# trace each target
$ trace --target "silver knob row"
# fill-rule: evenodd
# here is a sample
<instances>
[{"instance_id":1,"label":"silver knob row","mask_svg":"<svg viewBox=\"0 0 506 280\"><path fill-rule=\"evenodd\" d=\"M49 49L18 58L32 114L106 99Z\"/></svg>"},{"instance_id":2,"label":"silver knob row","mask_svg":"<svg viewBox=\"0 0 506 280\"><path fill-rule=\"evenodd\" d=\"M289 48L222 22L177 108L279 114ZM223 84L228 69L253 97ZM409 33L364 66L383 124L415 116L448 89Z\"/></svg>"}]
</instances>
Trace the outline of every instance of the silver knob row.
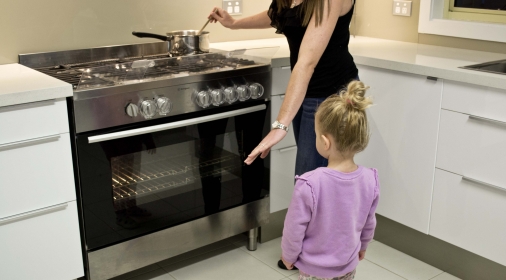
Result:
<instances>
[{"instance_id":1,"label":"silver knob row","mask_svg":"<svg viewBox=\"0 0 506 280\"><path fill-rule=\"evenodd\" d=\"M264 93L264 89L262 85L258 83L253 83L248 85L242 85L235 87L229 87L222 89L203 90L199 92L194 92L194 97L195 103L199 106L203 108L207 108L211 105L215 106L219 106L226 102L230 105L238 100L241 101L245 101L249 99L256 99L261 97Z\"/></svg>"},{"instance_id":2,"label":"silver knob row","mask_svg":"<svg viewBox=\"0 0 506 280\"><path fill-rule=\"evenodd\" d=\"M144 118L149 119L155 116L157 112L161 115L167 115L172 109L173 104L169 98L165 97L159 97L155 100L149 99L139 101L139 105L131 103L127 105L125 110L127 115L131 117L136 117L140 113Z\"/></svg>"}]
</instances>

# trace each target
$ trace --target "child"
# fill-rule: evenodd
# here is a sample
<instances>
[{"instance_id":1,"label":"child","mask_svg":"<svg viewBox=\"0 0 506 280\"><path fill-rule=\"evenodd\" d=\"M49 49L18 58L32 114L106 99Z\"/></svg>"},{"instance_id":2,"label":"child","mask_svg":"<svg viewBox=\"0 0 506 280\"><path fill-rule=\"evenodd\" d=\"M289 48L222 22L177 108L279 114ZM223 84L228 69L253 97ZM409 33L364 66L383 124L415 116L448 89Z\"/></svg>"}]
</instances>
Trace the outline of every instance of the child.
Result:
<instances>
[{"instance_id":1,"label":"child","mask_svg":"<svg viewBox=\"0 0 506 280\"><path fill-rule=\"evenodd\" d=\"M365 111L372 103L370 99L363 97L367 88L362 82L353 81L339 95L335 94L326 99L319 107L315 116L316 147L319 154L328 159L328 166L319 168L297 177L292 199L285 220L282 242L282 260L287 269L293 269L295 265L300 271L299 280L333 279L346 280L354 279L355 270L360 260L364 258L368 243L372 240L376 224L375 213L379 198L379 182L376 170L356 165L353 156L366 148L369 138L368 124Z\"/></svg>"}]
</instances>

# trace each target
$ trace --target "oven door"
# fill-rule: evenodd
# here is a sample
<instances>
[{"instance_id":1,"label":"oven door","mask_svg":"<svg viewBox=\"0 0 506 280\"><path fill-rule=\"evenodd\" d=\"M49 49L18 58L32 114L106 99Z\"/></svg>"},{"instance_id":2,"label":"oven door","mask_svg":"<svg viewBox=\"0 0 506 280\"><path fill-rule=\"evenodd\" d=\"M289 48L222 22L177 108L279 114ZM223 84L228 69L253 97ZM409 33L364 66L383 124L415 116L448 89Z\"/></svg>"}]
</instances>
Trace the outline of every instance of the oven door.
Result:
<instances>
[{"instance_id":1,"label":"oven door","mask_svg":"<svg viewBox=\"0 0 506 280\"><path fill-rule=\"evenodd\" d=\"M78 166L87 246L88 250L95 250L156 231L183 223L263 198L268 194L268 173L262 160L256 160L250 167L243 163L245 156L255 148L261 140L264 133L267 102L259 102L247 107L237 107L227 110L214 109L194 114L187 114L187 118L167 118L164 123L159 120L147 122L147 124L91 133L77 134Z\"/></svg>"}]
</instances>

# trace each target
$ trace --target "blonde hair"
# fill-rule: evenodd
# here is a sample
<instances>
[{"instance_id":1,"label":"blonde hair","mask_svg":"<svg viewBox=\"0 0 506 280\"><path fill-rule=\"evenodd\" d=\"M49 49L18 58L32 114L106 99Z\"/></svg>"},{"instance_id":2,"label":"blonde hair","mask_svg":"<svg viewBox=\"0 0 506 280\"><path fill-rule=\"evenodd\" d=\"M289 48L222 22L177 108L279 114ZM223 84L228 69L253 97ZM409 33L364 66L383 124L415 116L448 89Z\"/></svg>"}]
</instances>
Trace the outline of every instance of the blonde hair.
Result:
<instances>
[{"instance_id":1,"label":"blonde hair","mask_svg":"<svg viewBox=\"0 0 506 280\"><path fill-rule=\"evenodd\" d=\"M330 12L330 0L306 0L301 3L300 15L302 18L302 26L306 27L309 23L313 15L315 15L315 24L317 27L322 24L324 13L325 1L327 1L328 9L328 15ZM282 10L290 7L292 3L292 0L277 0L277 9L279 14Z\"/></svg>"},{"instance_id":2,"label":"blonde hair","mask_svg":"<svg viewBox=\"0 0 506 280\"><path fill-rule=\"evenodd\" d=\"M369 141L369 130L367 118L365 110L372 105L372 100L365 96L366 90L369 88L359 81L353 81L348 84L346 89L342 90L339 94L334 94L327 98L318 108L315 117L322 134L329 134L333 137L338 150L342 152L350 152L357 153L363 151L366 147Z\"/></svg>"}]
</instances>

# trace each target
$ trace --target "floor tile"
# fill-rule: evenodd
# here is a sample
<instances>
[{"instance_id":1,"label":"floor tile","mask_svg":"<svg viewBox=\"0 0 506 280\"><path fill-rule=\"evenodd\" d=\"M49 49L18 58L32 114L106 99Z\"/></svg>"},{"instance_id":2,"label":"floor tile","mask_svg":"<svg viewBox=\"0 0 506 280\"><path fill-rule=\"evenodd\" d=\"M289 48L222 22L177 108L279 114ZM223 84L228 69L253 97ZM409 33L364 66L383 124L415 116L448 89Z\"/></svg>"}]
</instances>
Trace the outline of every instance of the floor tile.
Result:
<instances>
[{"instance_id":1,"label":"floor tile","mask_svg":"<svg viewBox=\"0 0 506 280\"><path fill-rule=\"evenodd\" d=\"M257 247L257 250L253 251L249 251L246 247L247 241L239 242L235 244L240 246L241 249L264 263L277 271L285 276L289 276L299 272L296 270L285 270L281 269L277 266L277 262L278 262L281 256L281 237L261 244L259 243Z\"/></svg>"},{"instance_id":2,"label":"floor tile","mask_svg":"<svg viewBox=\"0 0 506 280\"><path fill-rule=\"evenodd\" d=\"M285 279L295 280L298 280L299 278L299 274L297 271L297 273L290 276Z\"/></svg>"},{"instance_id":3,"label":"floor tile","mask_svg":"<svg viewBox=\"0 0 506 280\"><path fill-rule=\"evenodd\" d=\"M376 241L369 245L366 254L366 259L390 271L407 279L413 279L428 280L444 272L440 270L403 253Z\"/></svg>"},{"instance_id":4,"label":"floor tile","mask_svg":"<svg viewBox=\"0 0 506 280\"><path fill-rule=\"evenodd\" d=\"M169 274L169 273L162 269L158 269L153 271L130 278L127 280L177 280Z\"/></svg>"},{"instance_id":5,"label":"floor tile","mask_svg":"<svg viewBox=\"0 0 506 280\"><path fill-rule=\"evenodd\" d=\"M207 253L163 267L164 270L178 280L200 280L204 279L209 280L237 279L246 280L255 280L259 279L266 280L278 280L283 279L287 276L281 274L242 250L233 245L230 245L211 252Z\"/></svg>"},{"instance_id":6,"label":"floor tile","mask_svg":"<svg viewBox=\"0 0 506 280\"><path fill-rule=\"evenodd\" d=\"M443 273L439 275L434 278L430 279L433 280L460 280L460 278L458 278L450 274L446 273Z\"/></svg>"},{"instance_id":7,"label":"floor tile","mask_svg":"<svg viewBox=\"0 0 506 280\"><path fill-rule=\"evenodd\" d=\"M156 270L160 269L160 266L159 266L155 264L154 265L150 265L136 270L130 272L110 279L111 280L125 280L130 279L136 276L140 275Z\"/></svg>"},{"instance_id":8,"label":"floor tile","mask_svg":"<svg viewBox=\"0 0 506 280\"><path fill-rule=\"evenodd\" d=\"M361 260L357 268L356 277L355 275L355 280L403 280L405 279L367 260Z\"/></svg>"}]
</instances>

